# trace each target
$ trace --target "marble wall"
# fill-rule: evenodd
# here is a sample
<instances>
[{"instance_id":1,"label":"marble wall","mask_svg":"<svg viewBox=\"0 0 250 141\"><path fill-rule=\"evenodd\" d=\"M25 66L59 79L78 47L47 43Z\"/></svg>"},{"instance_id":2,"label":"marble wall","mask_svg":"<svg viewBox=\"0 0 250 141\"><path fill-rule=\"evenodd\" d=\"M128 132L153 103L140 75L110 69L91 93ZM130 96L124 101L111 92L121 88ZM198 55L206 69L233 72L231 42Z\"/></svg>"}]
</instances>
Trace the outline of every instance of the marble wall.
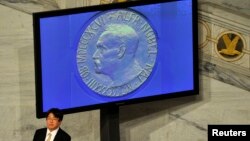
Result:
<instances>
[{"instance_id":1,"label":"marble wall","mask_svg":"<svg viewBox=\"0 0 250 141\"><path fill-rule=\"evenodd\" d=\"M250 71L246 62L240 64L244 66L244 73L239 69L231 69L236 67L230 62L222 62L219 57L211 56L212 50L206 49L207 54L201 51L200 95L145 103L124 106L120 107L120 127L121 141L164 141L168 140L173 141L207 141L207 124L250 124L250 93L247 89L215 79L219 76L225 80L235 77L240 80L245 80L241 83L248 83L249 79L242 79ZM41 11L55 9L59 7L45 5L42 3L24 3L25 1L6 1L0 0L0 83L0 124L2 128L0 130L0 141L23 141L32 140L35 129L45 126L45 119L36 119L35 112L34 64L33 45L32 20L31 13L35 11ZM95 110L78 113L65 115L62 127L72 135L72 141L88 140L87 141L100 141L99 110ZM240 0L236 2L233 0L209 0L218 6L225 6L234 8L241 7L243 13L248 13L250 7L250 3L244 0ZM218 24L213 25L212 22L207 20L213 30ZM250 35L245 32L244 37L249 38ZM199 0L200 3L208 1L205 0ZM241 72L242 77L238 77L239 72ZM248 60L244 58L244 61L250 61ZM200 17L205 16L201 14Z\"/></svg>"},{"instance_id":2,"label":"marble wall","mask_svg":"<svg viewBox=\"0 0 250 141\"><path fill-rule=\"evenodd\" d=\"M234 5L238 3L233 3L229 1L220 1L223 3L214 3L210 1L199 2L198 20L199 26L199 47L202 57L202 63L200 66L203 74L207 75L214 78L224 82L250 91L250 26L250 2L245 1L236 5ZM235 45L230 47L229 48L229 44ZM225 41L229 41L227 45Z\"/></svg>"}]
</instances>

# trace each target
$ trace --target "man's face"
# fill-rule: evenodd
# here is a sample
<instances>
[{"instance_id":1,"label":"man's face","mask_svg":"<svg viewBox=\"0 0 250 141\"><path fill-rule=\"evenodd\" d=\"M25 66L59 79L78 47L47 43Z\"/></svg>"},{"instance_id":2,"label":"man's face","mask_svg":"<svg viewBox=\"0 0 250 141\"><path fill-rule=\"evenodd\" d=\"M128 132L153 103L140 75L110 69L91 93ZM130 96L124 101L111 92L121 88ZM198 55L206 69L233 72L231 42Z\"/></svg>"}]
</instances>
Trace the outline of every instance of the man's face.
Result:
<instances>
[{"instance_id":1,"label":"man's face","mask_svg":"<svg viewBox=\"0 0 250 141\"><path fill-rule=\"evenodd\" d=\"M120 44L116 37L110 34L106 34L108 33L101 35L101 36L97 43L97 48L93 56L94 61L95 65L95 71L98 73L108 74L112 72L115 68L116 66L119 62L119 48Z\"/></svg>"},{"instance_id":2,"label":"man's face","mask_svg":"<svg viewBox=\"0 0 250 141\"><path fill-rule=\"evenodd\" d=\"M59 118L56 118L53 113L50 113L46 119L46 123L47 127L50 131L52 131L56 129L60 126L61 122L60 120L59 122Z\"/></svg>"}]
</instances>

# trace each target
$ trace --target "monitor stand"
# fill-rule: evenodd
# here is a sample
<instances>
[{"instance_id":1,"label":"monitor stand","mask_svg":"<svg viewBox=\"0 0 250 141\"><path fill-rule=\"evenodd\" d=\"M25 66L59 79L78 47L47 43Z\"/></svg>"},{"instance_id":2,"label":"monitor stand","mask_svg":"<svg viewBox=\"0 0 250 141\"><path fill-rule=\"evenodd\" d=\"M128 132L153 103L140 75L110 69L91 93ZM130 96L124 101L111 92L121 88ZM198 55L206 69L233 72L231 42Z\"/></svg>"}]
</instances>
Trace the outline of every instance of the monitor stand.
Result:
<instances>
[{"instance_id":1,"label":"monitor stand","mask_svg":"<svg viewBox=\"0 0 250 141\"><path fill-rule=\"evenodd\" d=\"M113 106L111 107L105 107L100 109L100 131L101 137L100 141L120 141L119 121L119 106Z\"/></svg>"}]
</instances>

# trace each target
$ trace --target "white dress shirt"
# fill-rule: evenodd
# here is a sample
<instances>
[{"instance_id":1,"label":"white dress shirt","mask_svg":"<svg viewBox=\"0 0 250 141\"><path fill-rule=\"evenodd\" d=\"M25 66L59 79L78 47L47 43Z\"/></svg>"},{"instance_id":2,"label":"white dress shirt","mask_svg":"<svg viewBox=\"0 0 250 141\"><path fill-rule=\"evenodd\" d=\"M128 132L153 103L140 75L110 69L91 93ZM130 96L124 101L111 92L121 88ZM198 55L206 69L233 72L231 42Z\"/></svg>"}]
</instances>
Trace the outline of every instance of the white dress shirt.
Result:
<instances>
[{"instance_id":1,"label":"white dress shirt","mask_svg":"<svg viewBox=\"0 0 250 141\"><path fill-rule=\"evenodd\" d=\"M51 137L50 141L54 141L54 139L59 129L58 127L57 129L56 129L51 132L49 131L51 130L47 129L45 141L48 139L48 134L51 133Z\"/></svg>"}]
</instances>

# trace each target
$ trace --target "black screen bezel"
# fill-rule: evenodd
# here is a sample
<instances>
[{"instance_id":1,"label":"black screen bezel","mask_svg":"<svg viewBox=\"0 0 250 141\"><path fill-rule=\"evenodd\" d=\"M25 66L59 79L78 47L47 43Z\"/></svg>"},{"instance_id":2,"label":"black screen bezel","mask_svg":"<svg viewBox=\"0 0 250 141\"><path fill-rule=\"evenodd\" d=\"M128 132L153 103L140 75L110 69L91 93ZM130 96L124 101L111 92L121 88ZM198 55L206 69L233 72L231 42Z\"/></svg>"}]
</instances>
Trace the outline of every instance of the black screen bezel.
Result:
<instances>
[{"instance_id":1,"label":"black screen bezel","mask_svg":"<svg viewBox=\"0 0 250 141\"><path fill-rule=\"evenodd\" d=\"M34 44L35 78L35 83L36 105L36 118L44 118L46 114L43 110L43 104L42 79L41 56L41 52L40 29L40 24L39 22L41 18L58 16L74 14L95 11L102 11L121 8L128 8L134 6L140 6L157 3L177 1L181 0L140 0L138 1L134 1L118 3L109 4L92 6L75 8L58 10L41 12L33 13L33 28ZM197 9L197 0L192 0L192 14L193 20L192 18L193 34L193 72L194 88L193 90L177 92L169 94L164 94L153 96L134 99L125 100L116 102L105 103L87 106L78 107L67 109L61 110L66 114L75 113L79 112L99 109L104 107L117 106L132 104L143 102L147 102L152 101L184 96L197 95L199 92L199 88L198 53L198 32Z\"/></svg>"}]
</instances>

